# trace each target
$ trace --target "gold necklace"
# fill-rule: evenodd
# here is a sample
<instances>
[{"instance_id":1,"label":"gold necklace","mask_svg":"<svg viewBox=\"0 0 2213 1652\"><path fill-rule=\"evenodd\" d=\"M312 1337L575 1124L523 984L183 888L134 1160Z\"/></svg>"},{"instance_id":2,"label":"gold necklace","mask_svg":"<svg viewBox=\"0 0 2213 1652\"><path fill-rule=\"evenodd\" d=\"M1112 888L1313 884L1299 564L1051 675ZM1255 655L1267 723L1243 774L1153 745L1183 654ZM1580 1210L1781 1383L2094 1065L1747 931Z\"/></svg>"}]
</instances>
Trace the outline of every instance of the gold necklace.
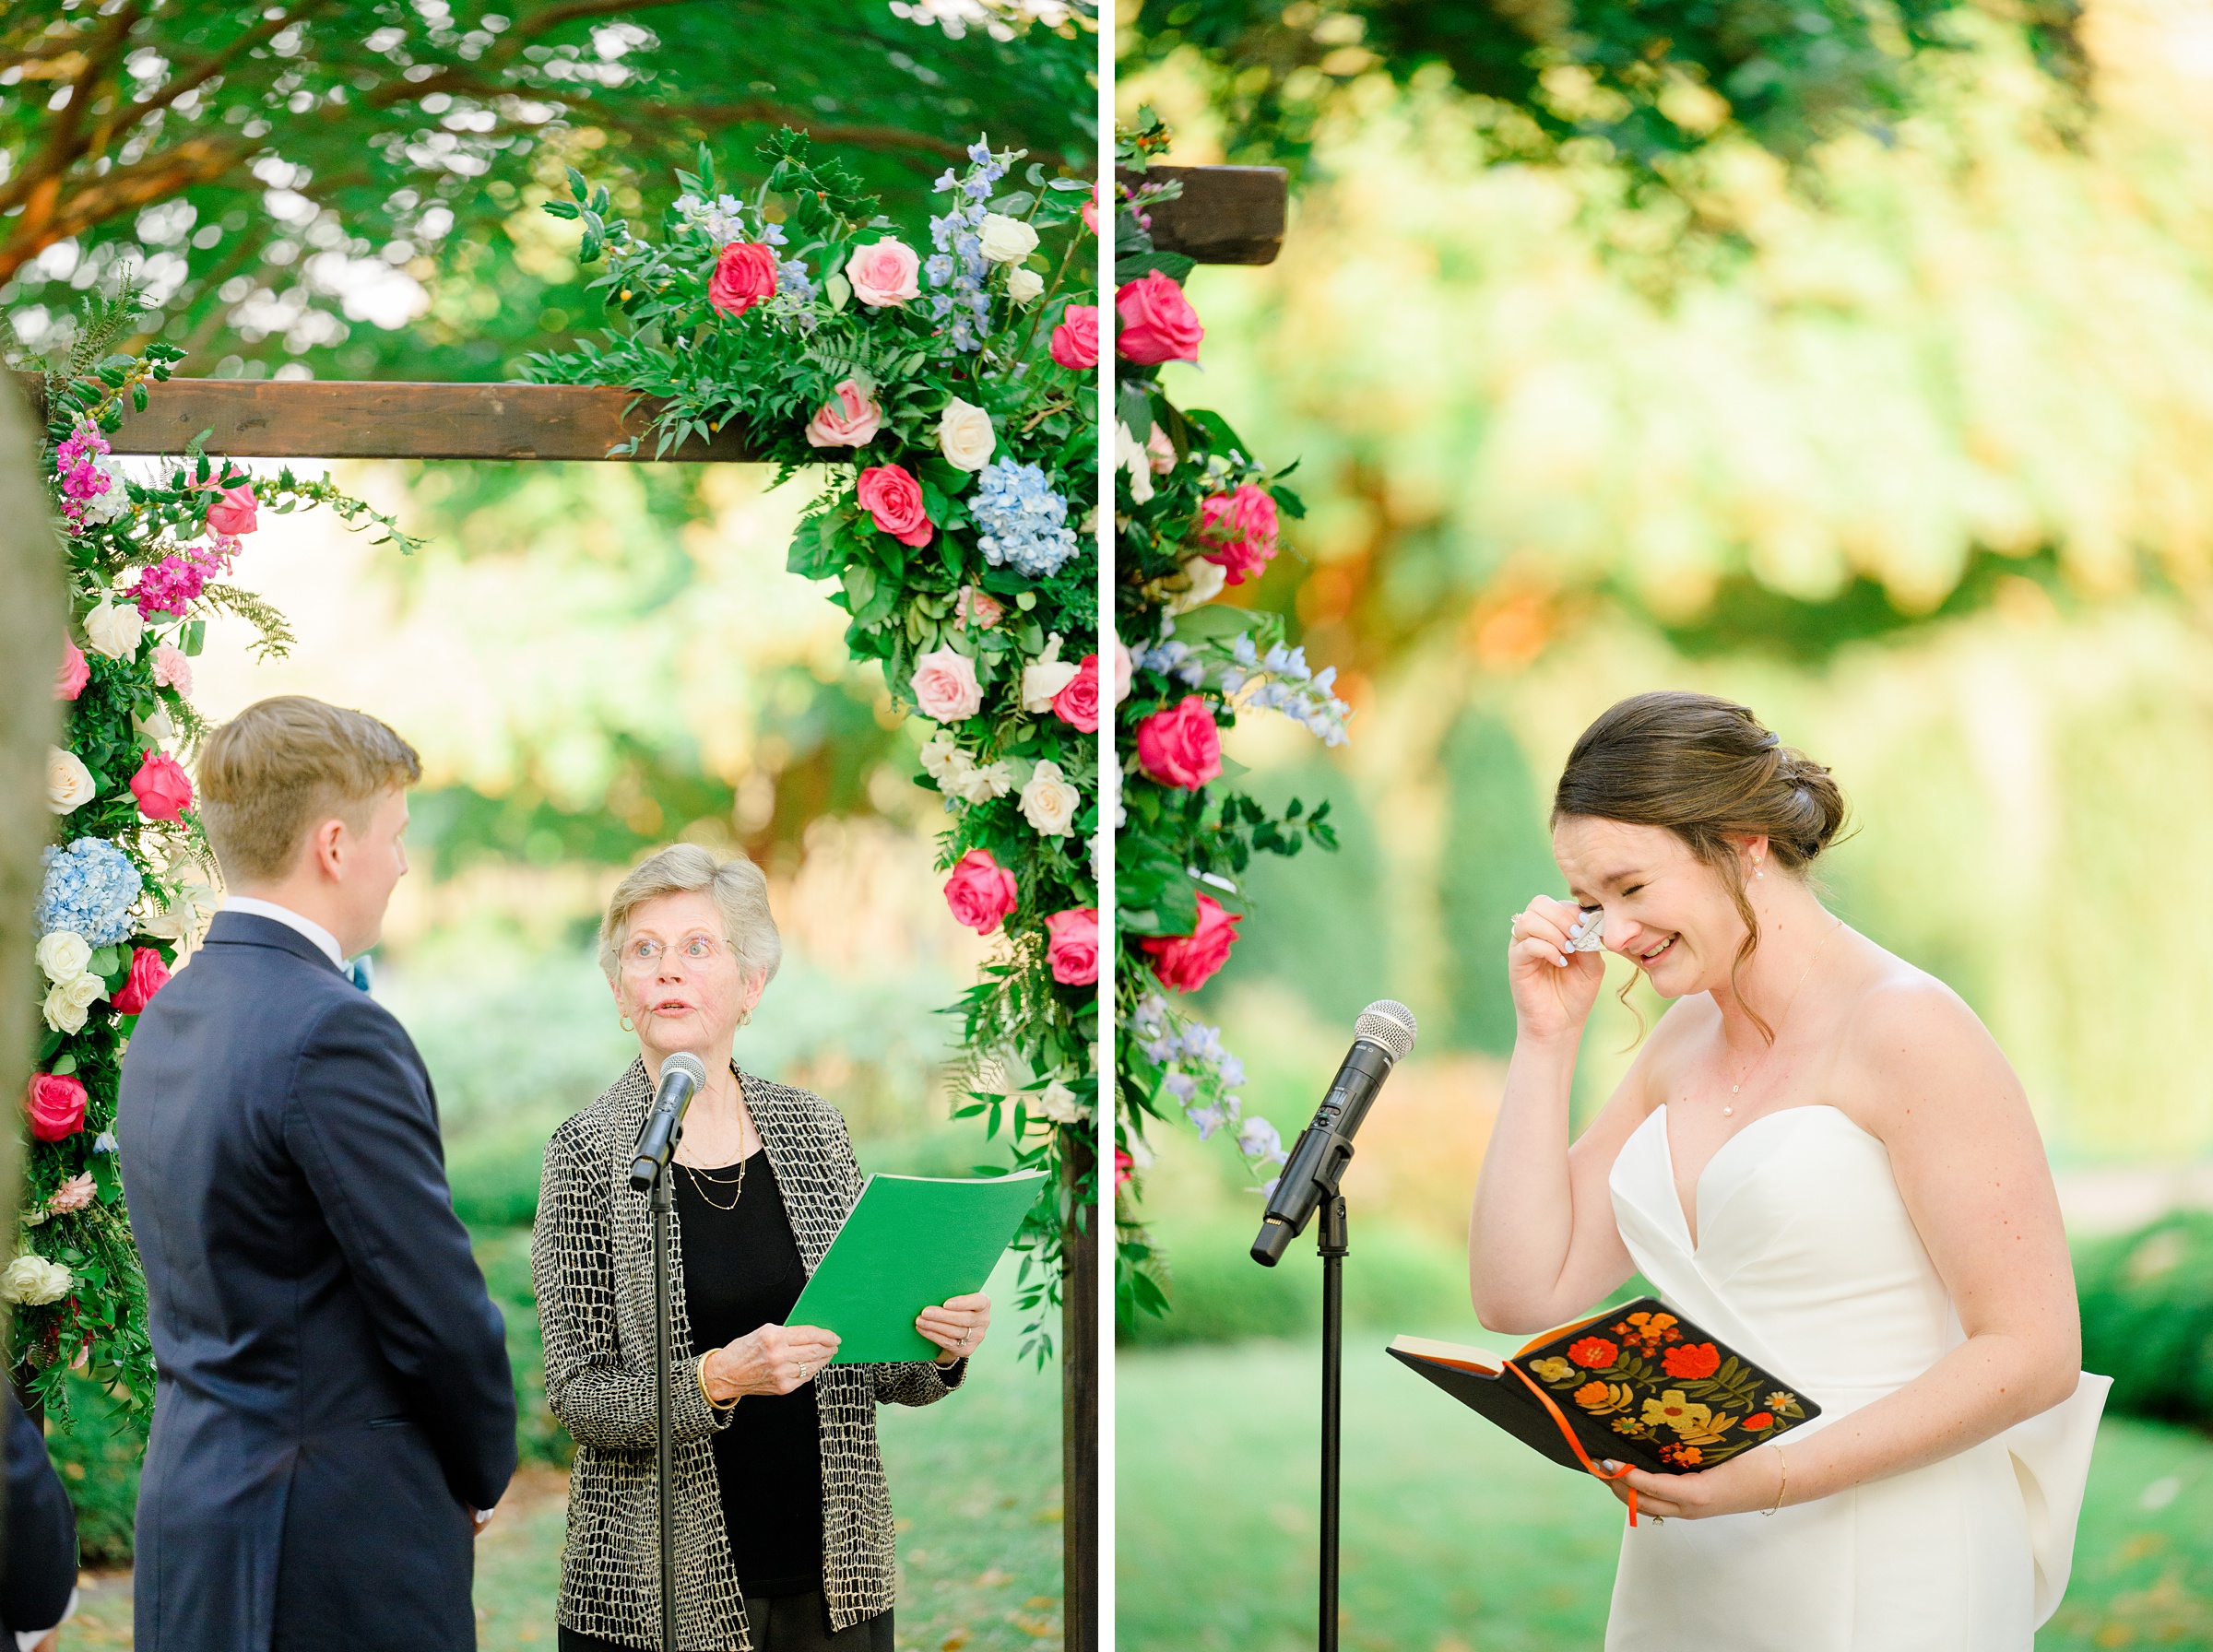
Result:
<instances>
[{"instance_id":1,"label":"gold necklace","mask_svg":"<svg viewBox=\"0 0 2213 1652\"><path fill-rule=\"evenodd\" d=\"M1801 974L1774 1029L1774 1037L1739 1080L1730 1085L1730 1094L1734 1097L1740 1092L1742 1083L1748 1081L1764 1064L1777 1044L1805 980L1834 935L1844 926L1843 919L1835 919L1831 928ZM1734 1103L1724 1103L1721 1110L1723 1117L1734 1117Z\"/></svg>"},{"instance_id":2,"label":"gold necklace","mask_svg":"<svg viewBox=\"0 0 2213 1652\"><path fill-rule=\"evenodd\" d=\"M733 1210L740 1198L747 1161L741 1158L738 1164L738 1174L734 1180L717 1177L696 1166L679 1161L692 1178L695 1190L704 1201L718 1210ZM716 1201L706 1192L706 1185L733 1189L733 1197L727 1206Z\"/></svg>"}]
</instances>

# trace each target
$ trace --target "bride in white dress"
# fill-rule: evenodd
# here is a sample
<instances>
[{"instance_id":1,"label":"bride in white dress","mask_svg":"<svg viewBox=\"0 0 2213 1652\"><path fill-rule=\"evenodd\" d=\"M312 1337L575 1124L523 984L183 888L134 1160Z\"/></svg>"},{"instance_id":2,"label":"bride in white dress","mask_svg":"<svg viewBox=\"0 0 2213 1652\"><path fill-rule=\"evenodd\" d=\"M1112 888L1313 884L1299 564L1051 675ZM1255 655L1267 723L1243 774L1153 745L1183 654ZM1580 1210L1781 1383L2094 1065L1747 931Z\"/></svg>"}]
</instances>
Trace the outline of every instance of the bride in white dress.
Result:
<instances>
[{"instance_id":1,"label":"bride in white dress","mask_svg":"<svg viewBox=\"0 0 2213 1652\"><path fill-rule=\"evenodd\" d=\"M1816 1421L1703 1473L1626 1475L1642 1516L1624 1536L1606 1646L1660 1652L2026 1652L2064 1591L2088 1460L2108 1379L2080 1374L2077 1304L2052 1178L2019 1082L1983 1026L1952 990L1852 930L1825 910L1805 874L1841 824L1845 803L1827 770L1782 746L1745 708L1702 695L1658 692L1615 705L1578 741L1556 793L1554 850L1573 900L1537 897L1514 921L1509 964L1519 1024L1504 1099L1481 1171L1470 1238L1472 1301L1487 1328L1526 1335L1585 1314L1639 1270L1669 1304L1820 1404ZM1631 962L1671 1005L1603 1113L1570 1144L1569 1098L1578 1044L1605 971L1599 954L1573 950L1570 930L1587 909L1603 910L1604 947Z\"/></svg>"}]
</instances>

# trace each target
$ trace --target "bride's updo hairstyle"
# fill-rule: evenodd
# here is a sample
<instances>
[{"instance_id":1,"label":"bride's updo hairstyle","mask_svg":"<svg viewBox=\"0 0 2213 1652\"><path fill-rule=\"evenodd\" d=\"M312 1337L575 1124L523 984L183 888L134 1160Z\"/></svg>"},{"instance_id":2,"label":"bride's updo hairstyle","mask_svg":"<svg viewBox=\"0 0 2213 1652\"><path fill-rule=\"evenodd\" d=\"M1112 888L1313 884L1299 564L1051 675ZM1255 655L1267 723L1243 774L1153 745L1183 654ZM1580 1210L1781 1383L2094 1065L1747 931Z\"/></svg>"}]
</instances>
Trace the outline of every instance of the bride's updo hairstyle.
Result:
<instances>
[{"instance_id":1,"label":"bride's updo hairstyle","mask_svg":"<svg viewBox=\"0 0 2213 1652\"><path fill-rule=\"evenodd\" d=\"M1835 838L1846 819L1846 802L1828 768L1783 744L1748 708L1717 697L1685 691L1655 691L1621 701L1600 716L1576 741L1556 788L1551 820L1582 816L1671 830L1721 879L1747 930L1732 966L1732 982L1757 948L1758 926L1732 835L1766 835L1774 863L1801 876ZM1768 1032L1766 1022L1746 1006L1756 1024Z\"/></svg>"}]
</instances>

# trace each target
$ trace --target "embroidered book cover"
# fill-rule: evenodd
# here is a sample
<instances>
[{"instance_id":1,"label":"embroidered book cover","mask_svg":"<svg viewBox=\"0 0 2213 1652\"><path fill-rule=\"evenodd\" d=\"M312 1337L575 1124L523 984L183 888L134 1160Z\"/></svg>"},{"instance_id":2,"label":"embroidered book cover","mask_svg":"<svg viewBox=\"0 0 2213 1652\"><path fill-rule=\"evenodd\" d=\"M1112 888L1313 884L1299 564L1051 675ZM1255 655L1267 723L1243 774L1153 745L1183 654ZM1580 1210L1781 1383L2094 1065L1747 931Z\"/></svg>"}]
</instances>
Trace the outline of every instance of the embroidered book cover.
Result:
<instances>
[{"instance_id":1,"label":"embroidered book cover","mask_svg":"<svg viewBox=\"0 0 2213 1652\"><path fill-rule=\"evenodd\" d=\"M1512 1356L1403 1335L1389 1345L1391 1355L1550 1458L1580 1471L1608 1457L1659 1474L1693 1472L1716 1466L1819 1415L1819 1406L1654 1298L1648 1297L1541 1334Z\"/></svg>"}]
</instances>

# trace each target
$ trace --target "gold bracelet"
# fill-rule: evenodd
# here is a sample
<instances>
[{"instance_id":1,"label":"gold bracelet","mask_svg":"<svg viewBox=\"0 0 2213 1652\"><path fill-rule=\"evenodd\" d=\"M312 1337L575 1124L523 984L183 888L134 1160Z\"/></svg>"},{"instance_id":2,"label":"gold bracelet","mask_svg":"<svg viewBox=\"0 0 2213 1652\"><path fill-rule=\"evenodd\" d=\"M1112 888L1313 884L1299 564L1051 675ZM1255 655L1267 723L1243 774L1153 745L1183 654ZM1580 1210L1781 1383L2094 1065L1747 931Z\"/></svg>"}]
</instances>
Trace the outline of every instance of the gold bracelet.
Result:
<instances>
[{"instance_id":1,"label":"gold bracelet","mask_svg":"<svg viewBox=\"0 0 2213 1652\"><path fill-rule=\"evenodd\" d=\"M1774 1504L1762 1513L1769 1517L1778 1511L1781 1505L1787 1488L1787 1461L1778 1445L1770 1444L1770 1448L1775 1450L1781 1471L1778 1492Z\"/></svg>"},{"instance_id":2,"label":"gold bracelet","mask_svg":"<svg viewBox=\"0 0 2213 1652\"><path fill-rule=\"evenodd\" d=\"M702 1354L695 1367L695 1375L703 1396L711 1410L718 1413L728 1411L736 1407L742 1396L735 1396L727 1401L716 1401L707 1388L704 1374L704 1366L711 1355L711 1351L707 1354Z\"/></svg>"}]
</instances>

